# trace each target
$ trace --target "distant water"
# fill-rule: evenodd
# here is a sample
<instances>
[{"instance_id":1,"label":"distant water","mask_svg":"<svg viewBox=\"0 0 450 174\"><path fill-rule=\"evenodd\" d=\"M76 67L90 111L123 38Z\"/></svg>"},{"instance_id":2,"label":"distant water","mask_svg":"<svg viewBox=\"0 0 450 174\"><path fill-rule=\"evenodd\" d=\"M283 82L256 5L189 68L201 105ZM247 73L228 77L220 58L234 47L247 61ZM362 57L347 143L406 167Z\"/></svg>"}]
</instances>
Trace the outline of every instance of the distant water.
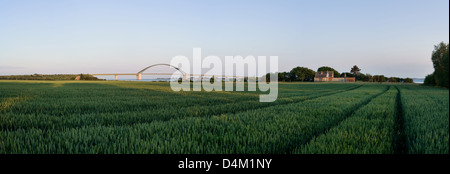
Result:
<instances>
[{"instance_id":1,"label":"distant water","mask_svg":"<svg viewBox=\"0 0 450 174\"><path fill-rule=\"evenodd\" d=\"M155 82L160 82L158 81L165 82L169 82L172 80L169 78L153 79L144 79L138 80L134 78L135 79L118 79L118 81L140 81ZM105 79L109 81L113 81L116 79Z\"/></svg>"},{"instance_id":2,"label":"distant water","mask_svg":"<svg viewBox=\"0 0 450 174\"><path fill-rule=\"evenodd\" d=\"M424 82L424 78L412 78L414 83L423 84Z\"/></svg>"}]
</instances>

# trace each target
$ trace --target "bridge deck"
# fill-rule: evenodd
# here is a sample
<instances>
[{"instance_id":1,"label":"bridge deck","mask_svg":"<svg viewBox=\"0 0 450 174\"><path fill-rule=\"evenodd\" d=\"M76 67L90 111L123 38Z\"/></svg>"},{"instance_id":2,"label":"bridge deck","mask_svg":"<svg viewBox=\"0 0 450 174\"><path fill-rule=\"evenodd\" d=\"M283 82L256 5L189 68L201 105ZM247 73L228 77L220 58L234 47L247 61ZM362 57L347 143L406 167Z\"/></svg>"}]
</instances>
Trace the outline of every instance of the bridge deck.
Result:
<instances>
[{"instance_id":1,"label":"bridge deck","mask_svg":"<svg viewBox=\"0 0 450 174\"><path fill-rule=\"evenodd\" d=\"M187 76L203 76L208 77L213 76L218 78L223 77L228 77L226 78L233 77L245 78L249 76L240 76L222 75L216 75L198 74L187 74ZM107 73L103 74L90 74L88 75L97 76L108 76L125 75L140 75L137 73ZM182 74L164 73L163 73L141 73L141 75L184 75Z\"/></svg>"}]
</instances>

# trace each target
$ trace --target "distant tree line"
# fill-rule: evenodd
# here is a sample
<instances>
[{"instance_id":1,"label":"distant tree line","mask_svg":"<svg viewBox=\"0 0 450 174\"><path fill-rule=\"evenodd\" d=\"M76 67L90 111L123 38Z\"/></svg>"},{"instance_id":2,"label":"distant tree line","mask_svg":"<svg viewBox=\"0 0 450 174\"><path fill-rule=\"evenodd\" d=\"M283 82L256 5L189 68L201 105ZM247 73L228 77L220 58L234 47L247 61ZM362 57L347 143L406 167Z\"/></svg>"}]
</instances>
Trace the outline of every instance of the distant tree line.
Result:
<instances>
[{"instance_id":1,"label":"distant tree line","mask_svg":"<svg viewBox=\"0 0 450 174\"><path fill-rule=\"evenodd\" d=\"M12 75L0 76L0 80L77 80L75 79L79 76L80 77L79 80L102 80L91 75L85 74L64 74L46 75L38 74L34 74L32 75Z\"/></svg>"},{"instance_id":2,"label":"distant tree line","mask_svg":"<svg viewBox=\"0 0 450 174\"><path fill-rule=\"evenodd\" d=\"M435 47L432 53L431 59L433 63L434 71L432 74L430 74L425 78L424 83L426 85L435 86L439 86L449 88L449 44L444 44L446 43L442 42L437 45L433 46Z\"/></svg>"},{"instance_id":3,"label":"distant tree line","mask_svg":"<svg viewBox=\"0 0 450 174\"><path fill-rule=\"evenodd\" d=\"M103 79L98 79L98 78L88 74L81 74L79 75L80 77L79 81L80 80L101 80Z\"/></svg>"},{"instance_id":4,"label":"distant tree line","mask_svg":"<svg viewBox=\"0 0 450 174\"><path fill-rule=\"evenodd\" d=\"M386 77L383 75L378 75L364 74L360 73L362 74L357 75L356 78L357 81L370 82L382 82L399 83L413 83L413 79L409 78L391 77Z\"/></svg>"},{"instance_id":5,"label":"distant tree line","mask_svg":"<svg viewBox=\"0 0 450 174\"><path fill-rule=\"evenodd\" d=\"M404 83L413 83L413 80L410 78L388 77L383 76L385 75L374 75L361 73L361 69L355 64L350 70L350 72L346 72L340 73L333 68L327 66L323 66L318 68L317 72L322 71L332 71L335 77L355 77L356 81L369 82L381 82ZM315 75L315 71L305 67L294 67L291 71L287 72L278 72L278 81L283 82L293 82L297 81L302 82L313 82ZM270 74L267 74L265 77L267 81L270 81Z\"/></svg>"}]
</instances>

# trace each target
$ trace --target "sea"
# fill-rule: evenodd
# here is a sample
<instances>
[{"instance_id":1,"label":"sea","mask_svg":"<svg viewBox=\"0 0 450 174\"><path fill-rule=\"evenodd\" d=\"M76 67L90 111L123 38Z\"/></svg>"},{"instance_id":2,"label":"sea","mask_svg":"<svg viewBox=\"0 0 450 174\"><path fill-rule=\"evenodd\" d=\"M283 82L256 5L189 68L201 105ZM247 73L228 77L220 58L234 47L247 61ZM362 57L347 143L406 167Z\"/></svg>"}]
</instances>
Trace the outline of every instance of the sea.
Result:
<instances>
[{"instance_id":1,"label":"sea","mask_svg":"<svg viewBox=\"0 0 450 174\"><path fill-rule=\"evenodd\" d=\"M424 78L412 78L414 83L421 84L425 83L424 82Z\"/></svg>"},{"instance_id":2,"label":"sea","mask_svg":"<svg viewBox=\"0 0 450 174\"><path fill-rule=\"evenodd\" d=\"M135 78L131 79L131 78L129 79L118 79L118 81L138 81L153 82L170 82L171 80L170 78L152 79L144 79L138 80ZM114 81L116 79L111 79L107 78L106 80L110 81Z\"/></svg>"}]
</instances>

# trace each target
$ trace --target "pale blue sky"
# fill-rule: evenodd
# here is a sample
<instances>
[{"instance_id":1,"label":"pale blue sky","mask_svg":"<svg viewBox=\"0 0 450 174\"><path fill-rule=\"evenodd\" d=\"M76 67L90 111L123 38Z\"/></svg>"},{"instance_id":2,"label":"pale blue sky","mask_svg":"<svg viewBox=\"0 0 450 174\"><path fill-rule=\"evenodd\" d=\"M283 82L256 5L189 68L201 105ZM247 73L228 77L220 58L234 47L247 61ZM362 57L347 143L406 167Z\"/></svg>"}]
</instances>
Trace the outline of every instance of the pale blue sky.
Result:
<instances>
[{"instance_id":1,"label":"pale blue sky","mask_svg":"<svg viewBox=\"0 0 450 174\"><path fill-rule=\"evenodd\" d=\"M200 47L204 56L213 54L221 57L229 55L279 56L279 71L287 71L297 66L305 66L314 70L323 65L331 66L341 72L348 71L355 63L365 73L404 77L423 77L433 71L430 55L434 45L442 41L449 42L449 0L281 0L276 1L248 0L166 0L162 1L138 0L0 0L0 74L104 73L115 72L136 72L148 65L158 63L169 63L172 57L178 55L192 56L192 48Z\"/></svg>"}]
</instances>

